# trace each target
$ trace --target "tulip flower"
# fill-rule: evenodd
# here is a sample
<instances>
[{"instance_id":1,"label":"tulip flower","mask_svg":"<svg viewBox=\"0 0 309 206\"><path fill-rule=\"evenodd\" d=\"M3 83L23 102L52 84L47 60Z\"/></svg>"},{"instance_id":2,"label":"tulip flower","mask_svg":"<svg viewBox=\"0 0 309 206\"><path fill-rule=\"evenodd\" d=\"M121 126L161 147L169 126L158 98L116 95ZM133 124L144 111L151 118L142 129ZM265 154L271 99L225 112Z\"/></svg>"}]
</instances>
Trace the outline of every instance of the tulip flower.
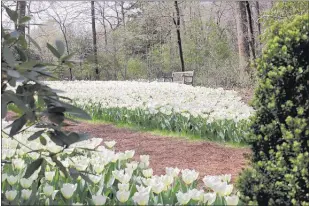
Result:
<instances>
[{"instance_id":1,"label":"tulip flower","mask_svg":"<svg viewBox=\"0 0 309 206\"><path fill-rule=\"evenodd\" d=\"M128 191L129 189L129 184L123 183L118 183L118 187L119 191Z\"/></svg>"},{"instance_id":2,"label":"tulip flower","mask_svg":"<svg viewBox=\"0 0 309 206\"><path fill-rule=\"evenodd\" d=\"M133 157L135 153L135 151L133 150L127 150L129 151L125 151L125 155L126 159L130 159L133 158Z\"/></svg>"},{"instance_id":3,"label":"tulip flower","mask_svg":"<svg viewBox=\"0 0 309 206\"><path fill-rule=\"evenodd\" d=\"M50 197L53 193L54 191L53 186L46 184L43 188L43 193L48 197Z\"/></svg>"},{"instance_id":4,"label":"tulip flower","mask_svg":"<svg viewBox=\"0 0 309 206\"><path fill-rule=\"evenodd\" d=\"M225 198L227 205L237 205L239 201L239 197L237 195L234 195L230 196L225 196Z\"/></svg>"},{"instance_id":5,"label":"tulip flower","mask_svg":"<svg viewBox=\"0 0 309 206\"><path fill-rule=\"evenodd\" d=\"M104 169L104 164L97 164L93 165L93 167L94 171L98 174L102 173Z\"/></svg>"},{"instance_id":6,"label":"tulip flower","mask_svg":"<svg viewBox=\"0 0 309 206\"><path fill-rule=\"evenodd\" d=\"M20 182L21 186L25 189L28 189L32 184L33 180L29 178L30 179L22 178L21 177Z\"/></svg>"},{"instance_id":7,"label":"tulip flower","mask_svg":"<svg viewBox=\"0 0 309 206\"><path fill-rule=\"evenodd\" d=\"M191 199L191 194L189 193L185 193L180 192L176 193L176 196L179 204L182 205L186 205Z\"/></svg>"},{"instance_id":8,"label":"tulip flower","mask_svg":"<svg viewBox=\"0 0 309 206\"><path fill-rule=\"evenodd\" d=\"M198 178L199 173L194 170L184 169L186 170L182 170L182 178L185 183L185 184L189 185L190 184Z\"/></svg>"},{"instance_id":9,"label":"tulip flower","mask_svg":"<svg viewBox=\"0 0 309 206\"><path fill-rule=\"evenodd\" d=\"M116 141L107 141L105 142L104 142L106 146L110 149L114 147L116 143Z\"/></svg>"},{"instance_id":10,"label":"tulip flower","mask_svg":"<svg viewBox=\"0 0 309 206\"><path fill-rule=\"evenodd\" d=\"M27 200L28 200L32 192L32 190L28 190L24 189L22 190L21 191L21 195L22 199Z\"/></svg>"},{"instance_id":11,"label":"tulip flower","mask_svg":"<svg viewBox=\"0 0 309 206\"><path fill-rule=\"evenodd\" d=\"M118 200L122 203L124 203L128 200L130 193L130 191L119 190L118 192L117 190L116 196Z\"/></svg>"},{"instance_id":12,"label":"tulip flower","mask_svg":"<svg viewBox=\"0 0 309 206\"><path fill-rule=\"evenodd\" d=\"M12 186L18 181L18 177L17 176L9 175L11 176L7 176L7 180L10 185Z\"/></svg>"},{"instance_id":13,"label":"tulip flower","mask_svg":"<svg viewBox=\"0 0 309 206\"><path fill-rule=\"evenodd\" d=\"M102 178L103 177L99 175L95 175L89 174L88 176L91 181L95 184L99 183Z\"/></svg>"},{"instance_id":14,"label":"tulip flower","mask_svg":"<svg viewBox=\"0 0 309 206\"><path fill-rule=\"evenodd\" d=\"M188 193L190 193L191 197L191 199L196 200L194 201L199 201L203 200L204 191L203 190L191 189L193 190L189 190Z\"/></svg>"},{"instance_id":15,"label":"tulip flower","mask_svg":"<svg viewBox=\"0 0 309 206\"><path fill-rule=\"evenodd\" d=\"M5 192L5 196L9 201L13 201L16 197L17 195L17 191L15 190L10 190L12 191L7 191Z\"/></svg>"},{"instance_id":16,"label":"tulip flower","mask_svg":"<svg viewBox=\"0 0 309 206\"><path fill-rule=\"evenodd\" d=\"M50 183L53 179L55 175L55 171L51 171L49 172L45 172L45 176L46 180L50 181Z\"/></svg>"},{"instance_id":17,"label":"tulip flower","mask_svg":"<svg viewBox=\"0 0 309 206\"><path fill-rule=\"evenodd\" d=\"M25 165L25 163L23 159L13 159L12 162L13 166L17 169L19 170L24 169Z\"/></svg>"},{"instance_id":18,"label":"tulip flower","mask_svg":"<svg viewBox=\"0 0 309 206\"><path fill-rule=\"evenodd\" d=\"M141 191L135 192L132 198L134 202L135 202L139 205L148 205L149 197L150 195L148 191L143 191L145 190Z\"/></svg>"},{"instance_id":19,"label":"tulip flower","mask_svg":"<svg viewBox=\"0 0 309 206\"><path fill-rule=\"evenodd\" d=\"M75 191L77 187L77 184L73 185L75 184L65 183L60 190L62 194L66 199L70 199L73 195L73 194Z\"/></svg>"},{"instance_id":20,"label":"tulip flower","mask_svg":"<svg viewBox=\"0 0 309 206\"><path fill-rule=\"evenodd\" d=\"M204 193L203 199L203 203L209 205L211 205L215 202L216 198L216 193L206 193L205 195Z\"/></svg>"},{"instance_id":21,"label":"tulip flower","mask_svg":"<svg viewBox=\"0 0 309 206\"><path fill-rule=\"evenodd\" d=\"M166 167L166 174L173 177L177 177L180 171L180 168L179 170L176 166L176 168Z\"/></svg>"},{"instance_id":22,"label":"tulip flower","mask_svg":"<svg viewBox=\"0 0 309 206\"><path fill-rule=\"evenodd\" d=\"M92 198L94 204L97 205L104 205L106 202L107 197L103 195L93 195Z\"/></svg>"},{"instance_id":23,"label":"tulip flower","mask_svg":"<svg viewBox=\"0 0 309 206\"><path fill-rule=\"evenodd\" d=\"M143 170L142 172L144 176L144 177L148 178L152 176L153 175L153 171L150 167L150 169Z\"/></svg>"}]
</instances>

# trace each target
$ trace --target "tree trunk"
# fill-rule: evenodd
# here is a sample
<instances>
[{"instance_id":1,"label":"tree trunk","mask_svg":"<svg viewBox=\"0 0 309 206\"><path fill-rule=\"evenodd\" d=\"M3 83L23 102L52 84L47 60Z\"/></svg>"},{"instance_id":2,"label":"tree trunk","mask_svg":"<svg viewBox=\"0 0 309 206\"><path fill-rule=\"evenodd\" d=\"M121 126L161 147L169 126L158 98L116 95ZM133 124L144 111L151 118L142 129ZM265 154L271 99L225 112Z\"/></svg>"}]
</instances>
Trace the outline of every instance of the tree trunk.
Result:
<instances>
[{"instance_id":1,"label":"tree trunk","mask_svg":"<svg viewBox=\"0 0 309 206\"><path fill-rule=\"evenodd\" d=\"M182 44L180 30L180 13L178 3L179 2L175 1L174 4L176 10L176 14L177 18L176 16L177 19L173 18L174 23L176 27L177 37L179 50L179 54L181 62L181 68L183 73L185 70L184 59L183 57Z\"/></svg>"},{"instance_id":2,"label":"tree trunk","mask_svg":"<svg viewBox=\"0 0 309 206\"><path fill-rule=\"evenodd\" d=\"M104 6L102 11L103 21L104 35L105 43L106 48L107 46L107 33L105 21L105 3L104 1Z\"/></svg>"},{"instance_id":3,"label":"tree trunk","mask_svg":"<svg viewBox=\"0 0 309 206\"><path fill-rule=\"evenodd\" d=\"M248 38L248 29L247 24L248 24L247 20L246 11L246 2L244 1L239 1L234 3L236 3L236 11L237 31L238 42L239 54L239 64L241 75L245 75L243 77L247 76L249 73L249 64L250 54Z\"/></svg>"},{"instance_id":4,"label":"tree trunk","mask_svg":"<svg viewBox=\"0 0 309 206\"><path fill-rule=\"evenodd\" d=\"M18 5L17 8L18 8L19 22L24 16L25 18L26 10L26 6L27 2L25 1L18 1ZM25 24L21 25L18 25L17 27L17 31L21 33L21 34L25 36Z\"/></svg>"},{"instance_id":5,"label":"tree trunk","mask_svg":"<svg viewBox=\"0 0 309 206\"><path fill-rule=\"evenodd\" d=\"M97 55L97 44L96 33L95 16L95 12L94 1L91 1L91 10L92 22L92 26L93 42L93 49L94 55L95 71L96 80L100 79L99 78L98 62Z\"/></svg>"},{"instance_id":6,"label":"tree trunk","mask_svg":"<svg viewBox=\"0 0 309 206\"><path fill-rule=\"evenodd\" d=\"M255 37L253 27L253 23L252 14L250 6L249 1L246 1L246 8L248 17L249 29L249 34L250 38L249 42L251 50L252 55L252 59L254 60L256 59L255 44Z\"/></svg>"}]
</instances>

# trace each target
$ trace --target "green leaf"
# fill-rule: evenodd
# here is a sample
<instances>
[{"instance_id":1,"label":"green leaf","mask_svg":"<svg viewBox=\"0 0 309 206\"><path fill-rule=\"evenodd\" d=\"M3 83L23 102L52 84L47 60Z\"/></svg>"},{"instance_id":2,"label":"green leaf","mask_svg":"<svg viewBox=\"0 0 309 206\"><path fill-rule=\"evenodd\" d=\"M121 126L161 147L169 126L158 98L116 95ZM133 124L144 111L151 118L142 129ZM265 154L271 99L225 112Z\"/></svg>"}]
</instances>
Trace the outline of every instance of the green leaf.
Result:
<instances>
[{"instance_id":1,"label":"green leaf","mask_svg":"<svg viewBox=\"0 0 309 206\"><path fill-rule=\"evenodd\" d=\"M87 175L85 175L82 173L80 173L80 176L87 182L91 185L93 185L94 184Z\"/></svg>"},{"instance_id":2,"label":"green leaf","mask_svg":"<svg viewBox=\"0 0 309 206\"><path fill-rule=\"evenodd\" d=\"M80 175L78 171L74 168L69 168L69 172L71 177L75 179L78 178L79 174Z\"/></svg>"},{"instance_id":3,"label":"green leaf","mask_svg":"<svg viewBox=\"0 0 309 206\"><path fill-rule=\"evenodd\" d=\"M40 143L45 146L47 143L46 139L42 136L40 136Z\"/></svg>"},{"instance_id":4,"label":"green leaf","mask_svg":"<svg viewBox=\"0 0 309 206\"><path fill-rule=\"evenodd\" d=\"M18 14L17 11L14 11L9 8L5 6L4 6L8 15L12 21L16 22L18 18Z\"/></svg>"},{"instance_id":5,"label":"green leaf","mask_svg":"<svg viewBox=\"0 0 309 206\"><path fill-rule=\"evenodd\" d=\"M85 119L91 120L91 116L81 109L72 105L66 103L61 101L59 101L66 110L67 113L72 114L72 115L80 118Z\"/></svg>"},{"instance_id":6,"label":"green leaf","mask_svg":"<svg viewBox=\"0 0 309 206\"><path fill-rule=\"evenodd\" d=\"M48 118L50 121L59 125L64 121L64 114L60 112L48 112Z\"/></svg>"},{"instance_id":7,"label":"green leaf","mask_svg":"<svg viewBox=\"0 0 309 206\"><path fill-rule=\"evenodd\" d=\"M31 163L27 168L25 173L24 178L29 178L41 165L43 161L43 158L40 158L36 160Z\"/></svg>"},{"instance_id":8,"label":"green leaf","mask_svg":"<svg viewBox=\"0 0 309 206\"><path fill-rule=\"evenodd\" d=\"M23 24L31 20L31 17L27 16L25 16L21 18L18 23L19 23L19 25Z\"/></svg>"},{"instance_id":9,"label":"green leaf","mask_svg":"<svg viewBox=\"0 0 309 206\"><path fill-rule=\"evenodd\" d=\"M8 135L13 136L18 133L19 130L23 128L22 127L26 124L27 120L25 113L24 115L23 115L19 118L15 120L12 124L12 129L11 127L10 134Z\"/></svg>"},{"instance_id":10,"label":"green leaf","mask_svg":"<svg viewBox=\"0 0 309 206\"><path fill-rule=\"evenodd\" d=\"M61 57L63 55L65 50L65 46L63 42L59 40L56 40L55 42L57 50Z\"/></svg>"},{"instance_id":11,"label":"green leaf","mask_svg":"<svg viewBox=\"0 0 309 206\"><path fill-rule=\"evenodd\" d=\"M33 68L34 66L38 64L38 62L32 60L25 62L17 66L20 68L21 68L29 70Z\"/></svg>"},{"instance_id":12,"label":"green leaf","mask_svg":"<svg viewBox=\"0 0 309 206\"><path fill-rule=\"evenodd\" d=\"M23 49L27 49L27 42L24 35L20 35L18 39L19 43Z\"/></svg>"},{"instance_id":13,"label":"green leaf","mask_svg":"<svg viewBox=\"0 0 309 206\"><path fill-rule=\"evenodd\" d=\"M26 34L26 35L29 39L31 43L33 43L36 48L40 51L41 51L41 49L37 42L32 38L30 36Z\"/></svg>"},{"instance_id":14,"label":"green leaf","mask_svg":"<svg viewBox=\"0 0 309 206\"><path fill-rule=\"evenodd\" d=\"M71 132L64 141L65 141L67 145L70 145L74 143L88 139L87 135L79 135L78 133L72 132Z\"/></svg>"},{"instance_id":15,"label":"green leaf","mask_svg":"<svg viewBox=\"0 0 309 206\"><path fill-rule=\"evenodd\" d=\"M21 61L25 62L29 59L28 58L25 52L17 46L13 47L15 48L19 56Z\"/></svg>"},{"instance_id":16,"label":"green leaf","mask_svg":"<svg viewBox=\"0 0 309 206\"><path fill-rule=\"evenodd\" d=\"M66 61L72 58L76 53L77 52L74 52L68 55L64 56L61 58L62 62Z\"/></svg>"},{"instance_id":17,"label":"green leaf","mask_svg":"<svg viewBox=\"0 0 309 206\"><path fill-rule=\"evenodd\" d=\"M47 42L47 47L53 54L55 56L59 59L61 56L57 50L51 45L48 43Z\"/></svg>"},{"instance_id":18,"label":"green leaf","mask_svg":"<svg viewBox=\"0 0 309 206\"><path fill-rule=\"evenodd\" d=\"M45 131L46 130L42 130L38 131L31 135L28 139L28 141L31 141L36 139L42 135Z\"/></svg>"},{"instance_id":19,"label":"green leaf","mask_svg":"<svg viewBox=\"0 0 309 206\"><path fill-rule=\"evenodd\" d=\"M6 46L3 46L2 51L4 60L7 62L10 67L14 68L17 62L16 61L14 56L12 52L8 47L9 46L4 45Z\"/></svg>"}]
</instances>

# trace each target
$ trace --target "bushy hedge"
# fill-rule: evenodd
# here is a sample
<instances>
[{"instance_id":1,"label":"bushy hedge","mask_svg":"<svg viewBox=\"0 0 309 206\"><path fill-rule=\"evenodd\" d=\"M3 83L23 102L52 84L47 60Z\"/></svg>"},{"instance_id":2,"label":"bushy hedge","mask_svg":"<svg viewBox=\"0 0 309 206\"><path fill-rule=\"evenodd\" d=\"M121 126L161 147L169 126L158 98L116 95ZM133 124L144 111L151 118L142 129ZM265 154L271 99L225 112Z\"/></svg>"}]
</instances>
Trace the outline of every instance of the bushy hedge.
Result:
<instances>
[{"instance_id":1,"label":"bushy hedge","mask_svg":"<svg viewBox=\"0 0 309 206\"><path fill-rule=\"evenodd\" d=\"M309 205L309 14L301 16L297 16L291 21L281 22L276 24L271 27L266 47L261 58L257 62L259 82L258 86L256 90L253 105L256 110L256 115L252 118L251 132L248 138L253 150L251 167L243 172L238 180L238 186L242 195L241 199L246 204L271 205Z\"/></svg>"}]
</instances>

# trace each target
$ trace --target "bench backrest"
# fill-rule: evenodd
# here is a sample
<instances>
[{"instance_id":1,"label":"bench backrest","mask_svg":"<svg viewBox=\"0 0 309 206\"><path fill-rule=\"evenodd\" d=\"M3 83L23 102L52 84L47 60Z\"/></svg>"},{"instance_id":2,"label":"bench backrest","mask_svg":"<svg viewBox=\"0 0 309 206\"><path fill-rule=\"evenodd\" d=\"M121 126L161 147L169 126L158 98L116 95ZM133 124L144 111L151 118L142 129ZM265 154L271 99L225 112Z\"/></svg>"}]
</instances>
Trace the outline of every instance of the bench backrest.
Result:
<instances>
[{"instance_id":1,"label":"bench backrest","mask_svg":"<svg viewBox=\"0 0 309 206\"><path fill-rule=\"evenodd\" d=\"M187 71L183 72L174 72L172 73L173 81L174 82L184 84L189 84L193 85L193 83L194 71Z\"/></svg>"}]
</instances>

